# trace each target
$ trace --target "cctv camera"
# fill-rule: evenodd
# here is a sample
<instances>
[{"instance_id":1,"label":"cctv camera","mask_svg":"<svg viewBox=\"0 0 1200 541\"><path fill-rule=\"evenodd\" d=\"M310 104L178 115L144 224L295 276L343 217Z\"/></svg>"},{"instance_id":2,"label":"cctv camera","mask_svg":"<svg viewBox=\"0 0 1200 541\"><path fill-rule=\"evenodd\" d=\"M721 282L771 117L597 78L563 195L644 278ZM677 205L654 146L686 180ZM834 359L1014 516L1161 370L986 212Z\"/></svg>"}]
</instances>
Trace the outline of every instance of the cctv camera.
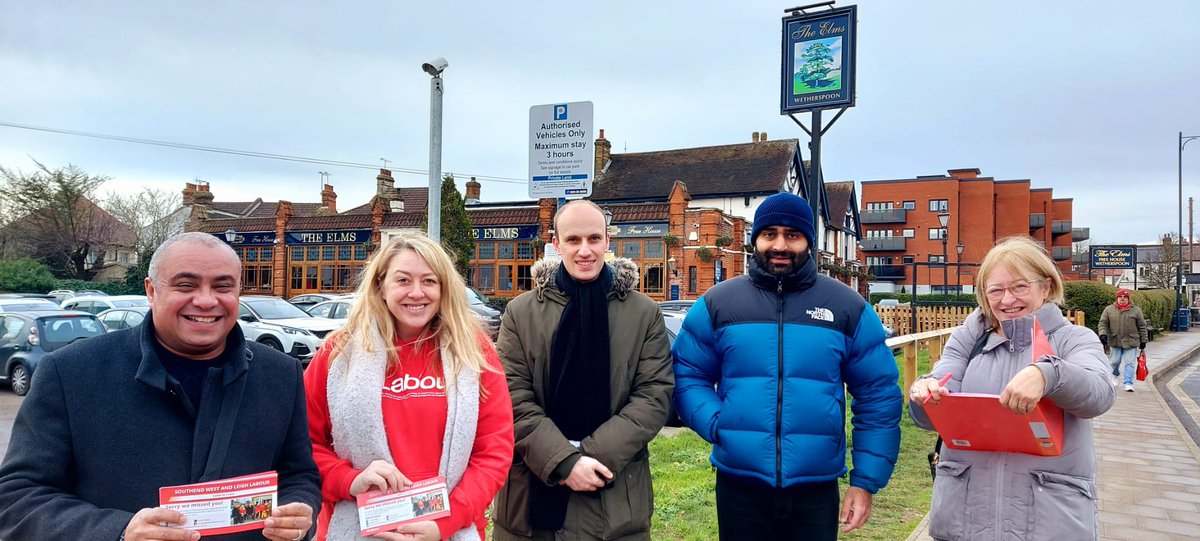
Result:
<instances>
[{"instance_id":1,"label":"cctv camera","mask_svg":"<svg viewBox=\"0 0 1200 541\"><path fill-rule=\"evenodd\" d=\"M439 57L422 65L423 70L430 75L436 77L448 67L448 61L444 58Z\"/></svg>"}]
</instances>

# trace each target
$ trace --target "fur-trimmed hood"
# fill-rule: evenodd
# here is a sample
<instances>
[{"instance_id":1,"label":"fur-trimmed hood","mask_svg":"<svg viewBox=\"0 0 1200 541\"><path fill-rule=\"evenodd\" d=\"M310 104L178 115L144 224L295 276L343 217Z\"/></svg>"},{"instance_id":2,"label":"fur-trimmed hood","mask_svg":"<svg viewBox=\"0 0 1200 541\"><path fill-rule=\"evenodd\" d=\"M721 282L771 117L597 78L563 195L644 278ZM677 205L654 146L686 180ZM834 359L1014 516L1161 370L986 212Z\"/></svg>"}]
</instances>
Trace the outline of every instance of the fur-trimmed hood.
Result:
<instances>
[{"instance_id":1,"label":"fur-trimmed hood","mask_svg":"<svg viewBox=\"0 0 1200 541\"><path fill-rule=\"evenodd\" d=\"M613 283L611 293L615 293L619 298L623 299L636 288L639 282L639 270L637 264L626 258L616 258L606 263L613 275ZM553 283L553 278L562 261L548 261L543 258L534 263L531 269L534 290L539 300L543 300L547 291L551 291L560 297L564 297Z\"/></svg>"}]
</instances>

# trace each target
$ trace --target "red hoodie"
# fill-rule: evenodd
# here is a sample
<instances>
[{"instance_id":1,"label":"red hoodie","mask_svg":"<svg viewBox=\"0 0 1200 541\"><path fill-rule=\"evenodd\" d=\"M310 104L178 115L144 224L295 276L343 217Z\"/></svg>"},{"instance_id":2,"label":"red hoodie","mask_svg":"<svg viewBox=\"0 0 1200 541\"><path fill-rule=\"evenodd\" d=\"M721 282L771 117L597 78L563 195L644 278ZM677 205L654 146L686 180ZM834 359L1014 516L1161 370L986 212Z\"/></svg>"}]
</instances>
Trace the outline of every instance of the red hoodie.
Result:
<instances>
[{"instance_id":1,"label":"red hoodie","mask_svg":"<svg viewBox=\"0 0 1200 541\"><path fill-rule=\"evenodd\" d=\"M444 377L438 352L428 341L418 345L398 340L399 362L386 374L382 405L383 420L393 463L411 482L438 476L447 412ZM435 520L443 540L473 522L483 539L486 526L484 511L504 483L511 465L514 445L512 405L505 377L498 357L490 341L481 336L480 342L486 361L498 371L481 373L481 395L475 442L463 478L450 494L450 516ZM343 500L353 500L349 492L353 480L362 471L334 453L327 395L329 348L321 347L304 374L308 418L314 458L321 475L323 503L318 520L317 540L325 541L334 503Z\"/></svg>"}]
</instances>

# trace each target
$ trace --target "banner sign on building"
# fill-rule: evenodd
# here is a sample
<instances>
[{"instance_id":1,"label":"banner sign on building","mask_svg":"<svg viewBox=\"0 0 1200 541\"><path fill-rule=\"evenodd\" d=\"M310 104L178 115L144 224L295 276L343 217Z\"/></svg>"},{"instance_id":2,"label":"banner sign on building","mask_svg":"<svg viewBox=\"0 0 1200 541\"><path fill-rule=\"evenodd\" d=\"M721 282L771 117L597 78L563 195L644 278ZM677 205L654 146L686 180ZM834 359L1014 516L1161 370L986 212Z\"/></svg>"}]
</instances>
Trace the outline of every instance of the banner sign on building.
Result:
<instances>
[{"instance_id":1,"label":"banner sign on building","mask_svg":"<svg viewBox=\"0 0 1200 541\"><path fill-rule=\"evenodd\" d=\"M1090 246L1091 269L1134 269L1136 265L1136 246Z\"/></svg>"},{"instance_id":2,"label":"banner sign on building","mask_svg":"<svg viewBox=\"0 0 1200 541\"><path fill-rule=\"evenodd\" d=\"M855 99L856 29L856 5L817 13L793 15L783 18L781 115L806 111L854 106Z\"/></svg>"},{"instance_id":3,"label":"banner sign on building","mask_svg":"<svg viewBox=\"0 0 1200 541\"><path fill-rule=\"evenodd\" d=\"M595 166L592 130L593 122L593 105L591 101L531 106L530 110L529 175L530 179L528 193L531 198L581 198L591 194Z\"/></svg>"},{"instance_id":4,"label":"banner sign on building","mask_svg":"<svg viewBox=\"0 0 1200 541\"><path fill-rule=\"evenodd\" d=\"M286 244L291 245L336 244L361 244L371 240L371 229L362 229L360 230L319 230L286 232Z\"/></svg>"},{"instance_id":5,"label":"banner sign on building","mask_svg":"<svg viewBox=\"0 0 1200 541\"><path fill-rule=\"evenodd\" d=\"M622 238L653 237L662 237L668 233L668 223L636 223L614 224L616 231L609 236Z\"/></svg>"},{"instance_id":6,"label":"banner sign on building","mask_svg":"<svg viewBox=\"0 0 1200 541\"><path fill-rule=\"evenodd\" d=\"M274 231L262 231L260 232L235 232L233 242L226 240L225 233L213 233L213 235L234 247L257 246L269 246L275 243L276 236Z\"/></svg>"},{"instance_id":7,"label":"banner sign on building","mask_svg":"<svg viewBox=\"0 0 1200 541\"><path fill-rule=\"evenodd\" d=\"M477 227L472 229L472 238L477 241L498 240L531 240L537 237L538 233L538 225L527 225L525 226L497 227Z\"/></svg>"}]
</instances>

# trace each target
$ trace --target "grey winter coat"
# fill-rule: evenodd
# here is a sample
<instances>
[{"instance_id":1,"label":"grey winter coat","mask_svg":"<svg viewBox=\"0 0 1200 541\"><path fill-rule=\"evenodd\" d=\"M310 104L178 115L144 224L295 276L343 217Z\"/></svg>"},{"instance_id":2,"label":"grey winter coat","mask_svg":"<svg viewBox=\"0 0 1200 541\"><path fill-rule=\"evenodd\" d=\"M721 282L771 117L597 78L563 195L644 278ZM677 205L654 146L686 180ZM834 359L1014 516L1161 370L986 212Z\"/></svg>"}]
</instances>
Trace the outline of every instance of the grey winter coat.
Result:
<instances>
[{"instance_id":1,"label":"grey winter coat","mask_svg":"<svg viewBox=\"0 0 1200 541\"><path fill-rule=\"evenodd\" d=\"M1044 357L1035 363L1046 379L1046 395L1064 410L1064 450L1060 456L1044 457L1023 454L959 450L943 447L934 485L929 532L934 539L946 541L1037 540L1069 541L1098 539L1098 513L1093 431L1091 419L1108 411L1115 399L1114 388L1108 379L1109 367L1097 336L1085 327L1068 324L1057 305L1046 304L1031 317L1037 316L1057 356ZM941 360L928 377L939 378L950 372L953 378L945 385L950 391L1000 394L1012 377L1031 362L1031 336L1010 339L993 331L980 355L968 362L967 356L985 329L985 320L977 309L952 335ZM909 413L917 425L928 430L933 428L921 405L910 402ZM1024 317L1016 322L1029 323ZM1015 336L1028 333L1008 332Z\"/></svg>"},{"instance_id":2,"label":"grey winter coat","mask_svg":"<svg viewBox=\"0 0 1200 541\"><path fill-rule=\"evenodd\" d=\"M1125 349L1138 348L1148 342L1148 330L1142 310L1137 306L1131 304L1128 309L1122 310L1112 303L1103 310L1098 326L1098 335L1107 337L1108 346Z\"/></svg>"},{"instance_id":3,"label":"grey winter coat","mask_svg":"<svg viewBox=\"0 0 1200 541\"><path fill-rule=\"evenodd\" d=\"M608 264L613 272L613 285L608 296L610 347L611 417L575 447L566 439L544 410L553 338L568 297L554 285L553 276L560 264L535 263L532 269L534 289L509 302L502 320L496 349L505 368L514 408L515 454L507 482L494 501L495 541L527 540L536 533L529 523L530 485L535 482L554 484L560 477L556 469L568 459L572 465L582 453L601 462L615 474L608 486L596 492L574 494L570 497L563 529L550 535L561 541L593 539L620 540L649 540L653 499L647 446L666 422L674 381L667 335L661 312L654 300L635 290L639 277L637 265L620 257Z\"/></svg>"}]
</instances>

